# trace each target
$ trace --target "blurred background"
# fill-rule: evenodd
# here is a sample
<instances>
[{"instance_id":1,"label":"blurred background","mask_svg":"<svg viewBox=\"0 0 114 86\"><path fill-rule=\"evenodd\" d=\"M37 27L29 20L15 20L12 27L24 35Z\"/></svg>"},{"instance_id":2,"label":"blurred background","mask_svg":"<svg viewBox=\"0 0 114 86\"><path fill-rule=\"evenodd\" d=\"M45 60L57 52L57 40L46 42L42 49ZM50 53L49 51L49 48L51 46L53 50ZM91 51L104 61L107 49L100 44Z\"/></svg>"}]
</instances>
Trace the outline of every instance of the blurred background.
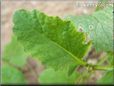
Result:
<instances>
[{"instance_id":1,"label":"blurred background","mask_svg":"<svg viewBox=\"0 0 114 86\"><path fill-rule=\"evenodd\" d=\"M92 2L92 0L2 0L1 7L2 11L1 9L1 49L3 53L4 47L4 46L10 42L11 41L12 31L13 24L12 21L12 17L15 11L19 9L24 9L31 10L36 9L41 11L47 14L48 15L54 16L58 16L62 18L67 15L75 15L90 14L95 10L96 6L91 6L89 7L85 6L81 5L83 6L78 6L77 2L78 3L87 3L87 4ZM88 82L90 82L94 83L94 82L97 78L101 77L102 73L98 71L96 71L95 74L93 74L91 78ZM30 83L36 83L36 78L32 74L29 73L25 74L25 75ZM37 71L37 73L39 73L45 68L40 64L38 65L41 65L40 68L37 68L33 71ZM90 57L94 59L97 59L97 58L99 54L94 53L92 53L92 55ZM34 65L35 64L35 60L34 62L30 57L28 60L28 64L30 64ZM97 0L93 0L95 4L96 2L97 4ZM95 61L97 60L93 60ZM93 55L94 54L94 57Z\"/></svg>"}]
</instances>

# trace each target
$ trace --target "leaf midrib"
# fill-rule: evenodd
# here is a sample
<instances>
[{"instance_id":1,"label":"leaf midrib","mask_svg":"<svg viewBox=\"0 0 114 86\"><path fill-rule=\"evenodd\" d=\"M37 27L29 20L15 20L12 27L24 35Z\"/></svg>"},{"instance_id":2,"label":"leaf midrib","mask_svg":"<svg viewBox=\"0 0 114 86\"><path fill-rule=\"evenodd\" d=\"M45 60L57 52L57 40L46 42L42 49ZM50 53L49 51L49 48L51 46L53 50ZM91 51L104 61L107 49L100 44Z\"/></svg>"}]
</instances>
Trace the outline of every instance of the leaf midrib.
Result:
<instances>
[{"instance_id":1,"label":"leaf midrib","mask_svg":"<svg viewBox=\"0 0 114 86\"><path fill-rule=\"evenodd\" d=\"M50 39L46 36L44 35L44 38L45 37L53 43L55 44L53 45L55 45L62 49L70 55L71 55L72 58L77 62L82 65L86 65L87 63L82 60L78 58L70 52L63 47L58 44L54 41ZM41 23L37 18L37 20L39 23L42 29L44 29L41 24ZM35 10L35 16L37 14ZM38 19L39 16L40 15L36 16ZM39 34L42 34L43 35L42 33Z\"/></svg>"}]
</instances>

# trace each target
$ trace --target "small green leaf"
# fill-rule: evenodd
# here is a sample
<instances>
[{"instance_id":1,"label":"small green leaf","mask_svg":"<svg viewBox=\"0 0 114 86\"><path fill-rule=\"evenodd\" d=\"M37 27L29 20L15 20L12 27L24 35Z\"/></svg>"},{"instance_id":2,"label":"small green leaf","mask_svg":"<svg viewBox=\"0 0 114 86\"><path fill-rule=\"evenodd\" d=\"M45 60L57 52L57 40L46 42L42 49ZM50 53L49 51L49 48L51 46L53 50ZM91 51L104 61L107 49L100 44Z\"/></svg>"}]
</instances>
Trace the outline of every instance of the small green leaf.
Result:
<instances>
[{"instance_id":1,"label":"small green leaf","mask_svg":"<svg viewBox=\"0 0 114 86\"><path fill-rule=\"evenodd\" d=\"M24 66L24 65L26 62L27 55L24 51L24 49L22 45L18 42L16 37L14 36L13 35L11 43L8 44L5 48L5 50L4 50L2 59L8 62L20 67Z\"/></svg>"},{"instance_id":2,"label":"small green leaf","mask_svg":"<svg viewBox=\"0 0 114 86\"><path fill-rule=\"evenodd\" d=\"M38 11L34 10L32 12L24 10L19 10L15 12L13 19L14 25L13 29L14 33L17 37L20 42L24 47L26 52L30 53L31 55L37 59L39 59L47 66L51 66L58 69L69 67L72 64L79 64L84 65L86 64L82 59L86 54L90 48L91 43L90 42L86 44L87 43L84 43L86 40L85 34L81 32L78 32L70 21L64 21L62 20L58 17L53 17L45 15L45 14Z\"/></svg>"},{"instance_id":3,"label":"small green leaf","mask_svg":"<svg viewBox=\"0 0 114 86\"><path fill-rule=\"evenodd\" d=\"M2 84L22 84L26 83L26 81L22 72L17 69L6 63L3 63L1 70L2 70L1 73L2 71L1 75L2 73Z\"/></svg>"},{"instance_id":4,"label":"small green leaf","mask_svg":"<svg viewBox=\"0 0 114 86\"><path fill-rule=\"evenodd\" d=\"M70 76L69 77L66 70L60 71L54 71L56 70L49 68L51 69L47 69L43 71L39 77L39 83L42 84L75 84L75 82L77 78L79 75L77 72L75 72Z\"/></svg>"}]
</instances>

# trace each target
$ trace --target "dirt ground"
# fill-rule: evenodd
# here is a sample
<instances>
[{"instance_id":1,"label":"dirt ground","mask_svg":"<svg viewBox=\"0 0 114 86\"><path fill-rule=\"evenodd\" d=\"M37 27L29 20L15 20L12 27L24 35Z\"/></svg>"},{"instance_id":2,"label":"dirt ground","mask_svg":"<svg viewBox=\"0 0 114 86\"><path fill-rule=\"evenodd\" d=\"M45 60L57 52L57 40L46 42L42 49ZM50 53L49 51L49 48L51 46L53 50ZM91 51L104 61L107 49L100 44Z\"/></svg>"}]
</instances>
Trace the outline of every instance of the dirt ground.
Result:
<instances>
[{"instance_id":1,"label":"dirt ground","mask_svg":"<svg viewBox=\"0 0 114 86\"><path fill-rule=\"evenodd\" d=\"M58 16L62 18L63 17L67 15L76 15L89 14L93 12L95 7L85 7L81 6L79 7L77 6L77 2L81 0L62 0L57 1L53 0L54 1L50 0L49 1L43 0L44 1L40 0L27 0L29 1L25 0L2 0L1 7L2 11L1 9L1 45L2 51L3 53L4 46L11 41L12 29L13 25L12 21L12 17L14 12L19 9L25 9L29 10L36 9L44 12L49 15ZM30 80L35 80L34 76L30 75L30 73L26 76L28 77L29 75L29 79L28 80L32 82L29 83L35 83ZM100 76L99 73L100 72L96 72L93 76L93 78L96 76ZM30 60L29 58L28 64L30 63L31 65L31 63L35 64L35 62ZM42 66L40 69L36 69L38 72L42 70L43 68ZM31 78L32 76L32 79Z\"/></svg>"}]
</instances>

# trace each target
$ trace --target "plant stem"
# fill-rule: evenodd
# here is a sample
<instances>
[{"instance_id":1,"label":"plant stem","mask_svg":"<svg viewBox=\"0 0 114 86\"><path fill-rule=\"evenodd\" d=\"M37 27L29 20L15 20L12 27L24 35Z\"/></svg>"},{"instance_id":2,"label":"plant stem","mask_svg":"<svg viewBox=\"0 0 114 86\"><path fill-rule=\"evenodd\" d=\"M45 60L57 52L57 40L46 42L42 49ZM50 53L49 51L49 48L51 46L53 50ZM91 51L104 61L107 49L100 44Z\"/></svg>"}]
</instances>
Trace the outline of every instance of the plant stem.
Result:
<instances>
[{"instance_id":1,"label":"plant stem","mask_svg":"<svg viewBox=\"0 0 114 86\"><path fill-rule=\"evenodd\" d=\"M104 66L94 65L93 68L95 70L109 70L109 71L114 69L114 68L111 64L111 66Z\"/></svg>"},{"instance_id":2,"label":"plant stem","mask_svg":"<svg viewBox=\"0 0 114 86\"><path fill-rule=\"evenodd\" d=\"M114 69L114 66L112 65L105 66L95 65L94 65L89 64L85 66L90 70L108 70L109 71Z\"/></svg>"},{"instance_id":3,"label":"plant stem","mask_svg":"<svg viewBox=\"0 0 114 86\"><path fill-rule=\"evenodd\" d=\"M112 65L105 66L95 65L84 63L86 64L82 64L82 66L84 66L88 68L88 69L95 70L108 70L109 71L114 69L114 66Z\"/></svg>"}]
</instances>

